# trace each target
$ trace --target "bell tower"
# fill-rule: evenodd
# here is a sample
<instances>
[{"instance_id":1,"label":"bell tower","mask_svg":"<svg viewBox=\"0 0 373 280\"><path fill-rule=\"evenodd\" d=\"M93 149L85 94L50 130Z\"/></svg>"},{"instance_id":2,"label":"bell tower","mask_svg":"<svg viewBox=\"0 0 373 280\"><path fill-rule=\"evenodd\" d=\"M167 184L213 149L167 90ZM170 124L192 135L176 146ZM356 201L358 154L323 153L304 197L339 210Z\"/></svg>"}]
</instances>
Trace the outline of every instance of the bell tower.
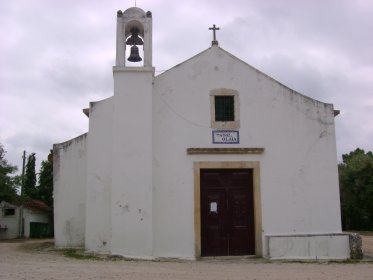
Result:
<instances>
[{"instance_id":1,"label":"bell tower","mask_svg":"<svg viewBox=\"0 0 373 280\"><path fill-rule=\"evenodd\" d=\"M142 9L136 7L132 7L123 12L119 10L117 13L117 31L116 54L116 66L122 67L127 65L125 61L136 62L144 60L144 67L152 67L152 13L149 11L145 13ZM139 46L143 46L144 54L144 58L141 58L138 51ZM131 49L130 56L126 58L126 51L129 46Z\"/></svg>"},{"instance_id":2,"label":"bell tower","mask_svg":"<svg viewBox=\"0 0 373 280\"><path fill-rule=\"evenodd\" d=\"M154 72L152 65L152 13L144 11L136 6L117 13L116 63L113 69L114 84L112 133L112 177L111 200L111 225L112 232L111 253L129 257L151 257L153 248L152 241L152 159L152 95ZM132 64L143 60L143 65L139 66ZM140 52L143 48L143 58ZM132 50L129 55L128 49Z\"/></svg>"}]
</instances>

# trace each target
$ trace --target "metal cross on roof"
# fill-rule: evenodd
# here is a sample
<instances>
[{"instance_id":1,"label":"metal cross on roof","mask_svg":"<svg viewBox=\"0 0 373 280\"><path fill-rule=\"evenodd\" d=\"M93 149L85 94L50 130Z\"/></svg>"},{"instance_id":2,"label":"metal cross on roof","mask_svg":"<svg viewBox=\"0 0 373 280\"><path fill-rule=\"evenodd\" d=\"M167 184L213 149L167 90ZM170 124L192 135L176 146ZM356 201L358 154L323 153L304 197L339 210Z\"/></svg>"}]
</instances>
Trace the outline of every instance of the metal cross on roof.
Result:
<instances>
[{"instance_id":1,"label":"metal cross on roof","mask_svg":"<svg viewBox=\"0 0 373 280\"><path fill-rule=\"evenodd\" d=\"M218 45L218 41L216 39L216 30L220 30L220 28L218 27L215 26L217 25L213 24L213 27L209 27L209 30L213 30L213 38L212 45Z\"/></svg>"}]
</instances>

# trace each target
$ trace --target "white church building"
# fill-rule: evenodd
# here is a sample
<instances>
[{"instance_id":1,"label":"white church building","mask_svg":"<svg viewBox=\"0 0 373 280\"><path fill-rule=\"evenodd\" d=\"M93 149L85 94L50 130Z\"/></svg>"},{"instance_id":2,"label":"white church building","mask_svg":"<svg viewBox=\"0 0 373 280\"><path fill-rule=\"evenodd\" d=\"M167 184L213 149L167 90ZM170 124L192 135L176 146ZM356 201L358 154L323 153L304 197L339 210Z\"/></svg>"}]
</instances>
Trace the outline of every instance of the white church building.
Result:
<instances>
[{"instance_id":1,"label":"white church building","mask_svg":"<svg viewBox=\"0 0 373 280\"><path fill-rule=\"evenodd\" d=\"M54 145L54 198L55 246L60 247L84 247L87 252L111 254L140 259L172 258L195 259L206 256L255 255L271 259L349 259L349 237L341 231L340 207L334 118L337 112L332 105L318 101L294 91L222 49L214 37L211 47L157 76L152 63L152 14L135 7L117 13L116 64L113 68L114 94L107 99L92 103L84 112L89 118L89 132L66 142ZM142 59L141 66L133 63Z\"/></svg>"}]
</instances>

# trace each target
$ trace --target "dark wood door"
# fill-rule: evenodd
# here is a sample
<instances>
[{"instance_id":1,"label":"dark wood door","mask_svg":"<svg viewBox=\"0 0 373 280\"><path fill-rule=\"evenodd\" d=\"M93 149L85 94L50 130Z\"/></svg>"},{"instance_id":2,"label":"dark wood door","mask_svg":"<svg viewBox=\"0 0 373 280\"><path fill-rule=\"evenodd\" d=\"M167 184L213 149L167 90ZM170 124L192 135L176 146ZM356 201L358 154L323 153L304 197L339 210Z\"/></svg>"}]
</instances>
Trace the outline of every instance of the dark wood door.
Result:
<instances>
[{"instance_id":1,"label":"dark wood door","mask_svg":"<svg viewBox=\"0 0 373 280\"><path fill-rule=\"evenodd\" d=\"M208 256L237 255L255 255L254 217L253 196L253 180L252 169L201 169L201 256Z\"/></svg>"}]
</instances>

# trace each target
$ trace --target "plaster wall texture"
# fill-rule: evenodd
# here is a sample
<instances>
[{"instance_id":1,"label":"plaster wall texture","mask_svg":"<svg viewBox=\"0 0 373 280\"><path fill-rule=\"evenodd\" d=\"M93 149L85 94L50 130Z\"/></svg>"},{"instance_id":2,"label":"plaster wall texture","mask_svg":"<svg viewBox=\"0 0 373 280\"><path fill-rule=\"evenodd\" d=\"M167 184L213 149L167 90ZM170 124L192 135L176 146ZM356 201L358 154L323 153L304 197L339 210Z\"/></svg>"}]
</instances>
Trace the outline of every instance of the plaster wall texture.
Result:
<instances>
[{"instance_id":1,"label":"plaster wall texture","mask_svg":"<svg viewBox=\"0 0 373 280\"><path fill-rule=\"evenodd\" d=\"M124 67L122 68L114 68L114 105L113 128L112 163L112 213L111 217L112 235L111 253L130 257L149 258L153 255L152 250L152 209L152 94L153 68L136 68Z\"/></svg>"},{"instance_id":2,"label":"plaster wall texture","mask_svg":"<svg viewBox=\"0 0 373 280\"><path fill-rule=\"evenodd\" d=\"M87 134L82 135L64 143L54 145L54 168L53 172L54 180L54 219L55 241L56 247L71 247L84 245L86 196L85 188L86 184L86 146Z\"/></svg>"},{"instance_id":3,"label":"plaster wall texture","mask_svg":"<svg viewBox=\"0 0 373 280\"><path fill-rule=\"evenodd\" d=\"M98 102L90 103L89 124L89 136L87 142L87 181L85 189L86 195L86 213L95 213L91 215L86 215L85 224L85 247L87 251L109 253L111 246L111 200L112 172L111 167L112 163L111 159L112 149L112 125L114 106L112 97Z\"/></svg>"},{"instance_id":4,"label":"plaster wall texture","mask_svg":"<svg viewBox=\"0 0 373 280\"><path fill-rule=\"evenodd\" d=\"M31 222L48 223L50 222L48 213L44 213L35 211L25 208L24 209L23 215L24 217L24 235L26 238L30 237L30 224Z\"/></svg>"},{"instance_id":5,"label":"plaster wall texture","mask_svg":"<svg viewBox=\"0 0 373 280\"><path fill-rule=\"evenodd\" d=\"M306 97L293 91L234 57L218 47L214 46L197 56L169 70L155 78L153 96L153 165L154 187L153 209L154 255L194 257L194 225L193 172L193 161L259 161L262 214L263 239L266 234L331 233L341 232L334 124L333 106ZM227 145L212 145L209 92L220 87L239 91L240 109L240 144L232 144L228 147L262 147L266 149L263 155L222 155L186 156L186 149L192 147L227 147Z\"/></svg>"}]
</instances>

